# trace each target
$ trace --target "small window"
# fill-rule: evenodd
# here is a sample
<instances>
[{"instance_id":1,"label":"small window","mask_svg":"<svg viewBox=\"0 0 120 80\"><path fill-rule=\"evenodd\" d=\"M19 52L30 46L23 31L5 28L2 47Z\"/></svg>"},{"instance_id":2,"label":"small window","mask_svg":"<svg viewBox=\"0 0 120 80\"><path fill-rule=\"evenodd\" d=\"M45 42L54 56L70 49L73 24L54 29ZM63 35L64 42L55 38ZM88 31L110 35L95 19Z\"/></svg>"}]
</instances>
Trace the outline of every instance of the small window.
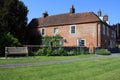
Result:
<instances>
[{"instance_id":1,"label":"small window","mask_svg":"<svg viewBox=\"0 0 120 80\"><path fill-rule=\"evenodd\" d=\"M42 28L41 33L41 35L45 35L45 30L46 29Z\"/></svg>"},{"instance_id":2,"label":"small window","mask_svg":"<svg viewBox=\"0 0 120 80\"><path fill-rule=\"evenodd\" d=\"M109 36L109 28L107 26L107 36Z\"/></svg>"},{"instance_id":3,"label":"small window","mask_svg":"<svg viewBox=\"0 0 120 80\"><path fill-rule=\"evenodd\" d=\"M54 35L58 34L59 30L58 28L54 28Z\"/></svg>"},{"instance_id":4,"label":"small window","mask_svg":"<svg viewBox=\"0 0 120 80\"><path fill-rule=\"evenodd\" d=\"M78 46L85 46L85 40L81 39L78 39Z\"/></svg>"},{"instance_id":5,"label":"small window","mask_svg":"<svg viewBox=\"0 0 120 80\"><path fill-rule=\"evenodd\" d=\"M70 26L70 32L71 34L75 34L76 29L75 25L71 25L73 26Z\"/></svg>"},{"instance_id":6,"label":"small window","mask_svg":"<svg viewBox=\"0 0 120 80\"><path fill-rule=\"evenodd\" d=\"M103 23L103 33L105 36L106 31L106 27Z\"/></svg>"},{"instance_id":7,"label":"small window","mask_svg":"<svg viewBox=\"0 0 120 80\"><path fill-rule=\"evenodd\" d=\"M111 36L112 38L116 38L116 32L114 31L112 31Z\"/></svg>"}]
</instances>

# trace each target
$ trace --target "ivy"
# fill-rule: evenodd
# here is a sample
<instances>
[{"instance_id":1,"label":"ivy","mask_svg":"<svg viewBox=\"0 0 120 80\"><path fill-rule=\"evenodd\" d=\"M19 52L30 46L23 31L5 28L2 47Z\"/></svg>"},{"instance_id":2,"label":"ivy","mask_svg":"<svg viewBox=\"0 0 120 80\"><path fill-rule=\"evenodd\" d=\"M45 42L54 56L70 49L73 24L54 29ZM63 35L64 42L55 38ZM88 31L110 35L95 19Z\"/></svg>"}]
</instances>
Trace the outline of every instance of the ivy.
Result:
<instances>
[{"instance_id":1,"label":"ivy","mask_svg":"<svg viewBox=\"0 0 120 80\"><path fill-rule=\"evenodd\" d=\"M47 45L56 46L60 46L60 42L59 41L61 37L60 35L57 35L52 37L50 36L46 36L42 37L42 45L46 45L49 46Z\"/></svg>"}]
</instances>

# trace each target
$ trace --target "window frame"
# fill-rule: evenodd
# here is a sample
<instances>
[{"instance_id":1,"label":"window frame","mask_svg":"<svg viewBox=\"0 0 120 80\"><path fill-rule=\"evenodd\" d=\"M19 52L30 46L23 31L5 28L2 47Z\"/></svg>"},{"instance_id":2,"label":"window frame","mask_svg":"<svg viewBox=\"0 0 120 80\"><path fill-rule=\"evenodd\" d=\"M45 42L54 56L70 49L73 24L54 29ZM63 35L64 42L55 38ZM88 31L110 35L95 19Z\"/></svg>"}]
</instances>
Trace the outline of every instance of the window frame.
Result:
<instances>
[{"instance_id":1,"label":"window frame","mask_svg":"<svg viewBox=\"0 0 120 80\"><path fill-rule=\"evenodd\" d=\"M81 46L82 47L86 46L86 40L84 39L79 38L78 40L77 38L77 46ZM82 40L84 41L84 45L81 45L79 44L81 39Z\"/></svg>"},{"instance_id":2,"label":"window frame","mask_svg":"<svg viewBox=\"0 0 120 80\"><path fill-rule=\"evenodd\" d=\"M41 35L44 36L45 34L45 28L41 28ZM44 29L44 33L43 31Z\"/></svg>"},{"instance_id":3,"label":"window frame","mask_svg":"<svg viewBox=\"0 0 120 80\"><path fill-rule=\"evenodd\" d=\"M59 29L58 28L54 28L54 35L57 35L59 33ZM56 31L57 31L57 32L56 33Z\"/></svg>"},{"instance_id":4,"label":"window frame","mask_svg":"<svg viewBox=\"0 0 120 80\"><path fill-rule=\"evenodd\" d=\"M76 25L71 25L70 26L70 34L75 34L76 34ZM74 26L75 27L74 32L74 33L72 31L72 27Z\"/></svg>"},{"instance_id":5,"label":"window frame","mask_svg":"<svg viewBox=\"0 0 120 80\"><path fill-rule=\"evenodd\" d=\"M103 23L103 29L102 27L103 35L106 35L106 27Z\"/></svg>"}]
</instances>

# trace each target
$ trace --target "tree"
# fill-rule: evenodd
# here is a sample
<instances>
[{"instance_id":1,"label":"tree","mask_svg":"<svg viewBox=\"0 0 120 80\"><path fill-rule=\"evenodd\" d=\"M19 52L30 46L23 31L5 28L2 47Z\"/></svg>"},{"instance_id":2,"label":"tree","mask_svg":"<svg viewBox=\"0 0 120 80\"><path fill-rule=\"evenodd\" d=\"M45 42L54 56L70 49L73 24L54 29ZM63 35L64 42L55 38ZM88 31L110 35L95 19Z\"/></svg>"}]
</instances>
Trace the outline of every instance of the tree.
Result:
<instances>
[{"instance_id":1,"label":"tree","mask_svg":"<svg viewBox=\"0 0 120 80\"><path fill-rule=\"evenodd\" d=\"M28 11L27 8L22 1L16 0L0 0L0 34L7 34L9 31L13 36L14 34L14 37L18 38L21 43L25 42L23 41L25 37L25 33L27 22L27 15Z\"/></svg>"},{"instance_id":2,"label":"tree","mask_svg":"<svg viewBox=\"0 0 120 80\"><path fill-rule=\"evenodd\" d=\"M26 32L27 18L28 9L27 8L22 1L18 0L0 0L0 52L3 53L4 53L3 50L4 52L4 47L7 46L11 45L12 46L18 46L18 44L14 44L17 39L17 43L19 43L19 42L23 44L25 39L26 34L24 33ZM5 37L7 36L8 38Z\"/></svg>"},{"instance_id":3,"label":"tree","mask_svg":"<svg viewBox=\"0 0 120 80\"><path fill-rule=\"evenodd\" d=\"M3 49L7 46L17 46L21 45L19 41L19 40L9 33L5 34L4 33L1 37L0 35L0 56L4 56L4 50L6 49Z\"/></svg>"}]
</instances>

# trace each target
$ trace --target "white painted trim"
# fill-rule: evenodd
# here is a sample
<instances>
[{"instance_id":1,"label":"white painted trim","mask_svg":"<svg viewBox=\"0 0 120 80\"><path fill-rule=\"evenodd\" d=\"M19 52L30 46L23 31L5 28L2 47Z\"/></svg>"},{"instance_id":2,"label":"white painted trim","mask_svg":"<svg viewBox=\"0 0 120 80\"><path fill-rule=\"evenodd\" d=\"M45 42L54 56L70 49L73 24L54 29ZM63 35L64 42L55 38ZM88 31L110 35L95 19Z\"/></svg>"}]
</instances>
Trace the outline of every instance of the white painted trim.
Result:
<instances>
[{"instance_id":1,"label":"white painted trim","mask_svg":"<svg viewBox=\"0 0 120 80\"><path fill-rule=\"evenodd\" d=\"M56 35L59 34L59 29L58 28L54 28L53 32L55 36ZM54 31L58 30L57 31L57 32Z\"/></svg>"},{"instance_id":2,"label":"white painted trim","mask_svg":"<svg viewBox=\"0 0 120 80\"><path fill-rule=\"evenodd\" d=\"M41 28L41 35L44 36L45 36L45 31L46 33L45 28ZM44 29L44 35L42 35L42 29Z\"/></svg>"},{"instance_id":3,"label":"white painted trim","mask_svg":"<svg viewBox=\"0 0 120 80\"><path fill-rule=\"evenodd\" d=\"M77 41L77 46L79 46L79 39L84 40L84 46L86 46L86 39L78 38Z\"/></svg>"}]
</instances>

